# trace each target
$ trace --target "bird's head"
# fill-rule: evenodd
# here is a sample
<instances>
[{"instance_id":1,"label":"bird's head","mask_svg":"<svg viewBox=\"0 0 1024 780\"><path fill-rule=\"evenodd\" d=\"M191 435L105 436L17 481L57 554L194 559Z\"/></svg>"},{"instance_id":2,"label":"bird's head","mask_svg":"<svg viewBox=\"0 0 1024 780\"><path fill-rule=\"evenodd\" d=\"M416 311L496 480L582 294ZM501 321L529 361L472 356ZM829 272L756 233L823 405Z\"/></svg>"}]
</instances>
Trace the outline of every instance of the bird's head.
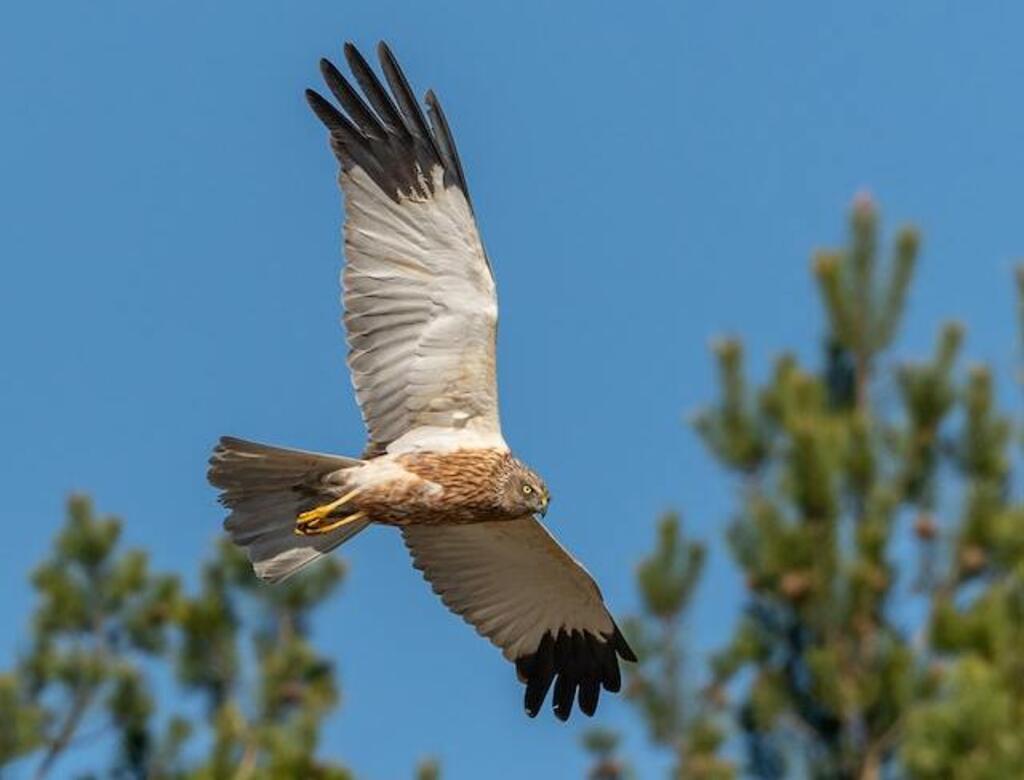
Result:
<instances>
[{"instance_id":1,"label":"bird's head","mask_svg":"<svg viewBox=\"0 0 1024 780\"><path fill-rule=\"evenodd\" d=\"M538 514L545 515L550 501L550 494L544 481L526 465L515 459L511 459L509 468L505 476L499 500L503 508L513 515Z\"/></svg>"}]
</instances>

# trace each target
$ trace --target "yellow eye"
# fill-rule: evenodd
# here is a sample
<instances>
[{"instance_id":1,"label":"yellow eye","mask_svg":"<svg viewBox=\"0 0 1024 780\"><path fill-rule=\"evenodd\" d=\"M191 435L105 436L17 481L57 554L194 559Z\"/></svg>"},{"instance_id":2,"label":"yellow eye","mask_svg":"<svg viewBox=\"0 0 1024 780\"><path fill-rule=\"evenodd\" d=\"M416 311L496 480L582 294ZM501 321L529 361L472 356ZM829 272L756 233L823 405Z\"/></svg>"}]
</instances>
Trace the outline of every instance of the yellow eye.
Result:
<instances>
[{"instance_id":1,"label":"yellow eye","mask_svg":"<svg viewBox=\"0 0 1024 780\"><path fill-rule=\"evenodd\" d=\"M532 493L533 493L533 488L529 485L523 485L522 489L523 493L528 495Z\"/></svg>"}]
</instances>

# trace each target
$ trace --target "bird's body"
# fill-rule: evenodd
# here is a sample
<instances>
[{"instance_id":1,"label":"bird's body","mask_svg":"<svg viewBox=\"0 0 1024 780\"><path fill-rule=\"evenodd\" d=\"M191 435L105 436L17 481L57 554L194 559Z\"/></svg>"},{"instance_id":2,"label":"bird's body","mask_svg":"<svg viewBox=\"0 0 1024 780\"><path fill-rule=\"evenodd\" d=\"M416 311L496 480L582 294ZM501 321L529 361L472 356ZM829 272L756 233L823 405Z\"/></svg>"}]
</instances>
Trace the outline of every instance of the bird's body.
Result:
<instances>
[{"instance_id":1,"label":"bird's body","mask_svg":"<svg viewBox=\"0 0 1024 780\"><path fill-rule=\"evenodd\" d=\"M492 268L479 236L465 178L449 126L434 94L427 92L428 122L391 52L382 43L379 54L390 92L354 47L346 43L345 53L362 95L326 59L320 63L324 78L345 113L309 89L308 102L329 131L346 203L345 264L342 280L349 367L369 438L361 458L303 452L224 437L214 450L209 475L231 513L224 524L233 541L246 549L257 575L271 583L285 579L371 525L398 526L415 563L445 603L502 650L526 685L525 709L533 717L554 683L553 704L557 717L567 719L575 699L586 714L593 714L601 687L615 692L621 683L617 658L636 659L607 611L595 582L536 519L548 509L549 491L541 478L510 453L499 423L495 355L498 308Z\"/></svg>"},{"instance_id":2,"label":"bird's body","mask_svg":"<svg viewBox=\"0 0 1024 780\"><path fill-rule=\"evenodd\" d=\"M393 455L387 454L370 459L358 466L341 469L325 476L321 488L310 492L313 502L319 502L325 497L336 499L351 495L344 505L332 509L332 515L359 513L376 524L397 526L420 525L455 525L471 523L509 521L521 518L526 510L522 505L504 500L501 488L512 474L529 471L509 452L496 449L477 448L442 452L423 450Z\"/></svg>"}]
</instances>

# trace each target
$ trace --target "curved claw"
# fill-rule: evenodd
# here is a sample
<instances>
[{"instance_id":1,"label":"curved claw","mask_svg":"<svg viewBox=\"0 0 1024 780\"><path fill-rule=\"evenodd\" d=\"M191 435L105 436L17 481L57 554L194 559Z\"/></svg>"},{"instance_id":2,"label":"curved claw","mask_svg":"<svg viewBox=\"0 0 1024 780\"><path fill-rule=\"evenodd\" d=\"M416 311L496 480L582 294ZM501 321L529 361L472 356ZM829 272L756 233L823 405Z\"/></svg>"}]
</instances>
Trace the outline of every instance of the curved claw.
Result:
<instances>
[{"instance_id":1,"label":"curved claw","mask_svg":"<svg viewBox=\"0 0 1024 780\"><path fill-rule=\"evenodd\" d=\"M305 521L300 517L297 521L295 531L296 534L306 536L319 535L328 533L348 524L366 518L366 513L361 510L323 525L320 518Z\"/></svg>"},{"instance_id":2,"label":"curved claw","mask_svg":"<svg viewBox=\"0 0 1024 780\"><path fill-rule=\"evenodd\" d=\"M315 535L329 532L345 524L365 517L365 513L360 511L350 514L330 523L326 523L334 511L347 503L359 493L361 489L357 488L335 500L299 514L296 519L295 533L299 535Z\"/></svg>"}]
</instances>

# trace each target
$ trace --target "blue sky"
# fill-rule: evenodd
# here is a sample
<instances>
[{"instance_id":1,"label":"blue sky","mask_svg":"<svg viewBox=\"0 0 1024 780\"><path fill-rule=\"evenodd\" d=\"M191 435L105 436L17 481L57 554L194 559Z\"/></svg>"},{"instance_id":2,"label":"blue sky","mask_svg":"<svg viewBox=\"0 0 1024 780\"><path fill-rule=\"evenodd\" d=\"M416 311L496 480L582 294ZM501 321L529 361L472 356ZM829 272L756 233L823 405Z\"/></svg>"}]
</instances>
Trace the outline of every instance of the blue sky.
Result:
<instances>
[{"instance_id":1,"label":"blue sky","mask_svg":"<svg viewBox=\"0 0 1024 780\"><path fill-rule=\"evenodd\" d=\"M391 42L416 90L437 89L454 128L500 288L500 388L507 439L547 479L555 499L549 525L597 576L614 611L634 608L633 569L651 542L657 513L680 507L692 532L716 544L691 625L694 652L701 656L727 638L742 591L718 539L729 514L729 485L682 423L683 415L715 396L708 344L717 333L742 333L759 376L777 350L791 346L813 361L820 321L807 270L812 248L842 241L846 208L855 191L872 191L892 224L913 220L925 234L924 254L897 356L920 355L946 316L969 322L968 350L1009 375L1015 355L1011 267L1024 250L1021 199L1024 61L1019 39L1024 7L1003 3L628 3L312 2L110 2L7 5L0 15L0 258L0 426L5 444L0 577L0 667L24 647L30 603L26 577L60 523L68 491L87 490L100 508L126 518L125 540L151 549L156 566L194 575L218 534L221 513L203 476L208 449L222 432L299 447L358 454L363 433L344 367L338 296L340 200L323 132L304 104L302 89L318 82L317 60L350 39L369 52L380 37ZM437 754L450 778L581 775L583 720L525 719L511 666L438 603L410 566L395 534L376 528L344 550L351 571L341 596L318 615L315 640L340 664L344 699L325 736L326 749L369 778L405 777L419 755ZM662 767L623 704L608 697L595 721L627 729L626 751L645 777Z\"/></svg>"}]
</instances>

